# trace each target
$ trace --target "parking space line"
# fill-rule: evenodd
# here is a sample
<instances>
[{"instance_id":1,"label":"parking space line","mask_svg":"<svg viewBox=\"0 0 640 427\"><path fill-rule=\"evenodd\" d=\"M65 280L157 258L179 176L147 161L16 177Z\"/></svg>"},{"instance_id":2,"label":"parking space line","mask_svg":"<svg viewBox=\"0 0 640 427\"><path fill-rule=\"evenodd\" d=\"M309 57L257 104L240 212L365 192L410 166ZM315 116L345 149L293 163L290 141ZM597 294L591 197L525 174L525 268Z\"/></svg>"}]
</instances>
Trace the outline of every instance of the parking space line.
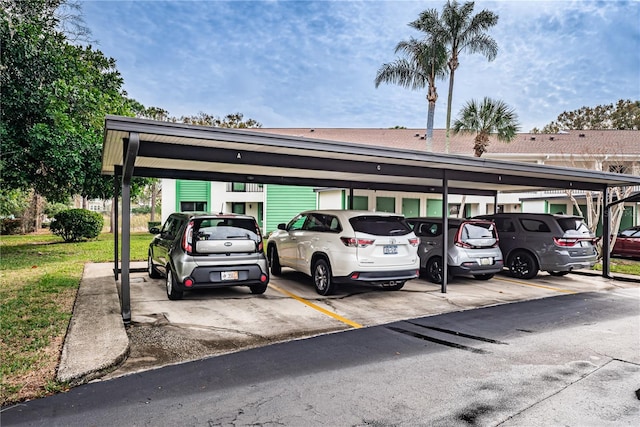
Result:
<instances>
[{"instance_id":1,"label":"parking space line","mask_svg":"<svg viewBox=\"0 0 640 427\"><path fill-rule=\"evenodd\" d=\"M344 323L354 328L361 328L364 326L345 318L335 313L325 309L304 299L292 293L280 288L272 284L269 284L269 287L294 299L320 312Z\"/></svg>"},{"instance_id":2,"label":"parking space line","mask_svg":"<svg viewBox=\"0 0 640 427\"><path fill-rule=\"evenodd\" d=\"M494 277L494 279L503 281L520 285L534 287L551 290L558 292L569 294L577 294L577 291L568 290L549 286L541 285L525 282L509 279L498 277Z\"/></svg>"}]
</instances>

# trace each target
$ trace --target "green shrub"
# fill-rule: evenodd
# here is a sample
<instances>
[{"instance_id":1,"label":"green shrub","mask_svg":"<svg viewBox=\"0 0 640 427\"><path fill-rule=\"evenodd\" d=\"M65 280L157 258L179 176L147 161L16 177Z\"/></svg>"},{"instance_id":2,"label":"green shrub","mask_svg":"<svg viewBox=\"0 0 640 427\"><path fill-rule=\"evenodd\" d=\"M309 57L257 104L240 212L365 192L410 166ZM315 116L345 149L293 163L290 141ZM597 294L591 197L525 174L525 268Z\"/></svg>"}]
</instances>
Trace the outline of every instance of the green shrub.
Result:
<instances>
[{"instance_id":1,"label":"green shrub","mask_svg":"<svg viewBox=\"0 0 640 427\"><path fill-rule=\"evenodd\" d=\"M100 233L104 224L104 219L99 213L90 211L85 209L70 209L58 213L54 216L54 220L51 224L50 228L52 233L61 237L67 242L74 242L86 239L95 239Z\"/></svg>"},{"instance_id":2,"label":"green shrub","mask_svg":"<svg viewBox=\"0 0 640 427\"><path fill-rule=\"evenodd\" d=\"M21 219L4 218L0 220L0 234L4 235L8 235L23 234L22 223Z\"/></svg>"}]
</instances>

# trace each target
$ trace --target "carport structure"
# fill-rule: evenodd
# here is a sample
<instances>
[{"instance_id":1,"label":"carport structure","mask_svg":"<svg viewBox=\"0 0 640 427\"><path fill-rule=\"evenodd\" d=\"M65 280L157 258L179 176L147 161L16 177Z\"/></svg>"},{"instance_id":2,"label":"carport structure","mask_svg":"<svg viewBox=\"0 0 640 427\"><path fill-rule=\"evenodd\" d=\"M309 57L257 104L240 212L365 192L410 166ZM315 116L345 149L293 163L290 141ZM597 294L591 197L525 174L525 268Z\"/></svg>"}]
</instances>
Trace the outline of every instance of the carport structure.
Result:
<instances>
[{"instance_id":1,"label":"carport structure","mask_svg":"<svg viewBox=\"0 0 640 427\"><path fill-rule=\"evenodd\" d=\"M122 212L130 212L130 183L133 176L142 177L290 185L377 190L442 194L443 206L445 255L448 241L447 210L449 194L497 196L498 192L523 192L547 189L563 189L601 191L606 195L611 187L640 186L640 176L532 164L509 162L470 157L384 147L270 134L247 130L207 127L116 116L106 116L101 173L114 176L114 196L120 186L122 193ZM118 259L121 258L121 313L125 323L130 322L130 215L122 214L122 253L118 254L118 226L115 233L115 274L118 279ZM609 239L603 239L604 258L602 275L609 278ZM610 235L609 208L603 210L603 235ZM445 267L442 293L447 289L447 271Z\"/></svg>"}]
</instances>

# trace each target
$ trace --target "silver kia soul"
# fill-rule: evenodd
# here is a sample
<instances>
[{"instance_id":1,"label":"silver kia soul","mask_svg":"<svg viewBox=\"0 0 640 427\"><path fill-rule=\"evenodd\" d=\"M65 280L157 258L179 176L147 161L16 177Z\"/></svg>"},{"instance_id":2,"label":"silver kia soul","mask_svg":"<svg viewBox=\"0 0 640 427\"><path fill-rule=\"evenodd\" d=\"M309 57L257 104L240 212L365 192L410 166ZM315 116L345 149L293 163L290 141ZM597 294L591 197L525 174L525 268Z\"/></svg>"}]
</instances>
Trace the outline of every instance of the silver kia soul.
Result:
<instances>
[{"instance_id":1,"label":"silver kia soul","mask_svg":"<svg viewBox=\"0 0 640 427\"><path fill-rule=\"evenodd\" d=\"M148 275L153 278L166 277L166 293L170 300L182 299L184 292L199 289L238 286L248 286L252 294L261 294L266 291L269 280L267 261L264 253L262 236L256 220L252 216L231 214L213 214L188 212L171 214L161 229L153 228L149 231L156 235L149 246L148 257Z\"/></svg>"},{"instance_id":2,"label":"silver kia soul","mask_svg":"<svg viewBox=\"0 0 640 427\"><path fill-rule=\"evenodd\" d=\"M509 269L512 276L523 279L530 279L536 276L539 270L547 271L550 275L559 276L564 275L575 269L589 269L597 262L597 253L594 244L598 239L590 231L582 218L578 216L555 214L531 213L502 213L477 217L494 221L500 236L500 247L506 259L506 265Z\"/></svg>"},{"instance_id":3,"label":"silver kia soul","mask_svg":"<svg viewBox=\"0 0 640 427\"><path fill-rule=\"evenodd\" d=\"M498 236L494 222L486 220L474 220L454 218L448 218L449 229L448 264L450 275L470 275L479 280L488 280L503 269L503 256L498 244ZM421 271L430 282L437 283L442 283L443 277L443 262L442 258L443 244L443 219L436 217L419 217L417 218L408 218L407 222L413 229L416 236L420 238L419 253Z\"/></svg>"}]
</instances>

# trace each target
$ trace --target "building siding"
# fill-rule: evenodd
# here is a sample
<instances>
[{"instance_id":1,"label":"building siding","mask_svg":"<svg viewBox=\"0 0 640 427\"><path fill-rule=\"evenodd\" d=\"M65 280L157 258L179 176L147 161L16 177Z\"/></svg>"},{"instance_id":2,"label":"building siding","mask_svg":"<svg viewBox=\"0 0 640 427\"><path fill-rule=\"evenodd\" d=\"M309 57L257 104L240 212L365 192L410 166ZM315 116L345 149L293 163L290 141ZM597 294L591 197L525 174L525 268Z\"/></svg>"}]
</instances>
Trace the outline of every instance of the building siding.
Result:
<instances>
[{"instance_id":1,"label":"building siding","mask_svg":"<svg viewBox=\"0 0 640 427\"><path fill-rule=\"evenodd\" d=\"M273 185L266 185L266 225L264 229L265 234L274 231L279 223L285 223L289 221L297 214L303 211L316 209L316 193L312 187Z\"/></svg>"}]
</instances>

